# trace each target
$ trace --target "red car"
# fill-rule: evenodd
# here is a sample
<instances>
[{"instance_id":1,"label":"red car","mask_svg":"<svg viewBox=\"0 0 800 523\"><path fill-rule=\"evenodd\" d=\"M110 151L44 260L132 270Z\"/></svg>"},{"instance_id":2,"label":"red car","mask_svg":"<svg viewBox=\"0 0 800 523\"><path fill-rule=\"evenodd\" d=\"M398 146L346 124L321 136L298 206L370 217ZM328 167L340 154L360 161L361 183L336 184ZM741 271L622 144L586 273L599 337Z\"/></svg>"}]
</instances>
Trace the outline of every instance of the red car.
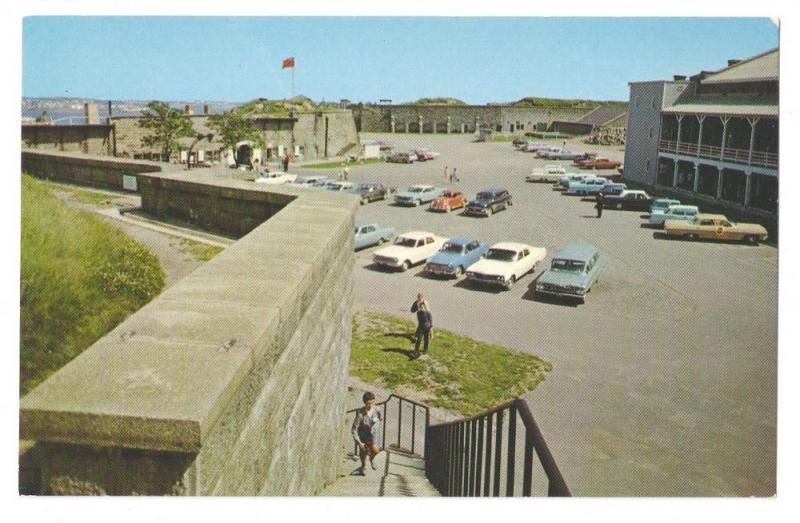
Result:
<instances>
[{"instance_id":1,"label":"red car","mask_svg":"<svg viewBox=\"0 0 800 523\"><path fill-rule=\"evenodd\" d=\"M426 161L434 159L435 157L431 152L425 149L421 149L419 150L415 150L414 153L416 154L418 162L419 161Z\"/></svg>"},{"instance_id":2,"label":"red car","mask_svg":"<svg viewBox=\"0 0 800 523\"><path fill-rule=\"evenodd\" d=\"M621 162L612 160L605 158L598 157L598 158L587 160L580 162L579 167L582 169L614 169L620 166Z\"/></svg>"},{"instance_id":3,"label":"red car","mask_svg":"<svg viewBox=\"0 0 800 523\"><path fill-rule=\"evenodd\" d=\"M453 209L462 208L466 205L466 200L462 192L451 189L447 189L438 197L433 200L431 204L431 210L449 212Z\"/></svg>"}]
</instances>

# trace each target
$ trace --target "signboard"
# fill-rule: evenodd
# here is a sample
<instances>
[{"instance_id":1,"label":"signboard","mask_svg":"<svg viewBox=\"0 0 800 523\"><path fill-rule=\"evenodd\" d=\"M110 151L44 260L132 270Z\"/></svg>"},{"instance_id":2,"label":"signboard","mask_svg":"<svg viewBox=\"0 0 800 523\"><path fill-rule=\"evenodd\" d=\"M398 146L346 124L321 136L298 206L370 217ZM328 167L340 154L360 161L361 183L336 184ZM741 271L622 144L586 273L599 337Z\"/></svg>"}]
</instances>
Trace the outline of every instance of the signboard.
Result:
<instances>
[{"instance_id":1,"label":"signboard","mask_svg":"<svg viewBox=\"0 0 800 523\"><path fill-rule=\"evenodd\" d=\"M134 175L123 174L123 189L125 190L137 192L138 190L137 177Z\"/></svg>"}]
</instances>

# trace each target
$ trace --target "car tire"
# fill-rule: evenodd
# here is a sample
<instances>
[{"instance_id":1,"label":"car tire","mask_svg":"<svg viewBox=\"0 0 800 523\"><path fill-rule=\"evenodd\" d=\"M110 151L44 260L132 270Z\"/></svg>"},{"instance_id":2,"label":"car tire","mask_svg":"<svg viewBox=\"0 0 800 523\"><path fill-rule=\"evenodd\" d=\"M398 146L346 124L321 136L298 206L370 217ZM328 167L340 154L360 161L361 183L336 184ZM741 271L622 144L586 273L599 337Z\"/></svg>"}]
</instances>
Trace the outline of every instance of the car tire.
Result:
<instances>
[{"instance_id":1,"label":"car tire","mask_svg":"<svg viewBox=\"0 0 800 523\"><path fill-rule=\"evenodd\" d=\"M511 199L509 199L507 203L507 206L513 206L513 203Z\"/></svg>"},{"instance_id":2,"label":"car tire","mask_svg":"<svg viewBox=\"0 0 800 523\"><path fill-rule=\"evenodd\" d=\"M752 245L758 245L759 241L758 237L755 235L749 235L745 237L745 240Z\"/></svg>"},{"instance_id":3,"label":"car tire","mask_svg":"<svg viewBox=\"0 0 800 523\"><path fill-rule=\"evenodd\" d=\"M360 200L360 205L365 205L368 201L369 200L363 198L361 199Z\"/></svg>"},{"instance_id":4,"label":"car tire","mask_svg":"<svg viewBox=\"0 0 800 523\"><path fill-rule=\"evenodd\" d=\"M622 209L622 205L621 203L617 203L616 205L616 209L620 210Z\"/></svg>"},{"instance_id":5,"label":"car tire","mask_svg":"<svg viewBox=\"0 0 800 523\"><path fill-rule=\"evenodd\" d=\"M387 239L380 237L378 240L378 244L379 246L383 244L383 243L387 241Z\"/></svg>"},{"instance_id":6,"label":"car tire","mask_svg":"<svg viewBox=\"0 0 800 523\"><path fill-rule=\"evenodd\" d=\"M456 269L455 277L458 278L464 274L464 270L463 266L458 266Z\"/></svg>"},{"instance_id":7,"label":"car tire","mask_svg":"<svg viewBox=\"0 0 800 523\"><path fill-rule=\"evenodd\" d=\"M415 207L419 207L421 205L421 201L419 200L415 200L414 205Z\"/></svg>"},{"instance_id":8,"label":"car tire","mask_svg":"<svg viewBox=\"0 0 800 523\"><path fill-rule=\"evenodd\" d=\"M446 213L450 213L451 209L452 208L448 205L444 207L444 212Z\"/></svg>"},{"instance_id":9,"label":"car tire","mask_svg":"<svg viewBox=\"0 0 800 523\"><path fill-rule=\"evenodd\" d=\"M511 290L516 282L516 280L515 276L512 275L509 281L505 286L506 290Z\"/></svg>"},{"instance_id":10,"label":"car tire","mask_svg":"<svg viewBox=\"0 0 800 523\"><path fill-rule=\"evenodd\" d=\"M686 236L689 241L697 241L699 238L697 234L689 234Z\"/></svg>"},{"instance_id":11,"label":"car tire","mask_svg":"<svg viewBox=\"0 0 800 523\"><path fill-rule=\"evenodd\" d=\"M407 260L403 262L403 263L401 266L401 272L403 272L407 271L410 267L411 265L409 261Z\"/></svg>"},{"instance_id":12,"label":"car tire","mask_svg":"<svg viewBox=\"0 0 800 523\"><path fill-rule=\"evenodd\" d=\"M493 209L490 205L487 210L487 215L490 216L494 213Z\"/></svg>"}]
</instances>

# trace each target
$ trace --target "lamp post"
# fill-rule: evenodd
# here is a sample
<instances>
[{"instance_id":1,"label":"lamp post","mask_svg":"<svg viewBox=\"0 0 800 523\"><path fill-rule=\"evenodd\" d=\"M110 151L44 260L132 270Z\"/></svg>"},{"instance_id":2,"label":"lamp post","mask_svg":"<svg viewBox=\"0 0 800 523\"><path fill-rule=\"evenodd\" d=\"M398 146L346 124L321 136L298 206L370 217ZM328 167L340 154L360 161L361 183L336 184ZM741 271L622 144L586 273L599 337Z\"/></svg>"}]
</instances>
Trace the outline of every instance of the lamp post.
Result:
<instances>
[{"instance_id":1,"label":"lamp post","mask_svg":"<svg viewBox=\"0 0 800 523\"><path fill-rule=\"evenodd\" d=\"M213 133L203 134L198 133L194 141L188 149L187 154L187 170L191 169L191 154L192 150L196 144L200 141L205 138L210 142L211 142L214 136Z\"/></svg>"}]
</instances>

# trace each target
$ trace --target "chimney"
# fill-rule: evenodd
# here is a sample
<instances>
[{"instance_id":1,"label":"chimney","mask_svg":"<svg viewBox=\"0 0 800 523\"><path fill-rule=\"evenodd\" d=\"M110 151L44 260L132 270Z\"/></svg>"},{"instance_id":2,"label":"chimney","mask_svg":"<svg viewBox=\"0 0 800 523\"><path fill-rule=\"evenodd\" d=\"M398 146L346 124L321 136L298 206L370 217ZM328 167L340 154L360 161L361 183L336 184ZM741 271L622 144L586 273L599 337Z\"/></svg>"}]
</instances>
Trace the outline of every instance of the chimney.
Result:
<instances>
[{"instance_id":1,"label":"chimney","mask_svg":"<svg viewBox=\"0 0 800 523\"><path fill-rule=\"evenodd\" d=\"M742 61L739 59L728 59L727 61L728 67L732 66Z\"/></svg>"},{"instance_id":2,"label":"chimney","mask_svg":"<svg viewBox=\"0 0 800 523\"><path fill-rule=\"evenodd\" d=\"M686 79L686 75L673 75L673 80L676 81L685 81Z\"/></svg>"},{"instance_id":3,"label":"chimney","mask_svg":"<svg viewBox=\"0 0 800 523\"><path fill-rule=\"evenodd\" d=\"M98 105L89 103L84 103L84 110L85 120L87 124L100 124Z\"/></svg>"},{"instance_id":4,"label":"chimney","mask_svg":"<svg viewBox=\"0 0 800 523\"><path fill-rule=\"evenodd\" d=\"M193 115L193 109L191 104L186 104L185 107L184 114L187 115Z\"/></svg>"},{"instance_id":5,"label":"chimney","mask_svg":"<svg viewBox=\"0 0 800 523\"><path fill-rule=\"evenodd\" d=\"M207 104L207 103L203 105L203 114L205 115L209 115L210 113L210 104Z\"/></svg>"}]
</instances>

